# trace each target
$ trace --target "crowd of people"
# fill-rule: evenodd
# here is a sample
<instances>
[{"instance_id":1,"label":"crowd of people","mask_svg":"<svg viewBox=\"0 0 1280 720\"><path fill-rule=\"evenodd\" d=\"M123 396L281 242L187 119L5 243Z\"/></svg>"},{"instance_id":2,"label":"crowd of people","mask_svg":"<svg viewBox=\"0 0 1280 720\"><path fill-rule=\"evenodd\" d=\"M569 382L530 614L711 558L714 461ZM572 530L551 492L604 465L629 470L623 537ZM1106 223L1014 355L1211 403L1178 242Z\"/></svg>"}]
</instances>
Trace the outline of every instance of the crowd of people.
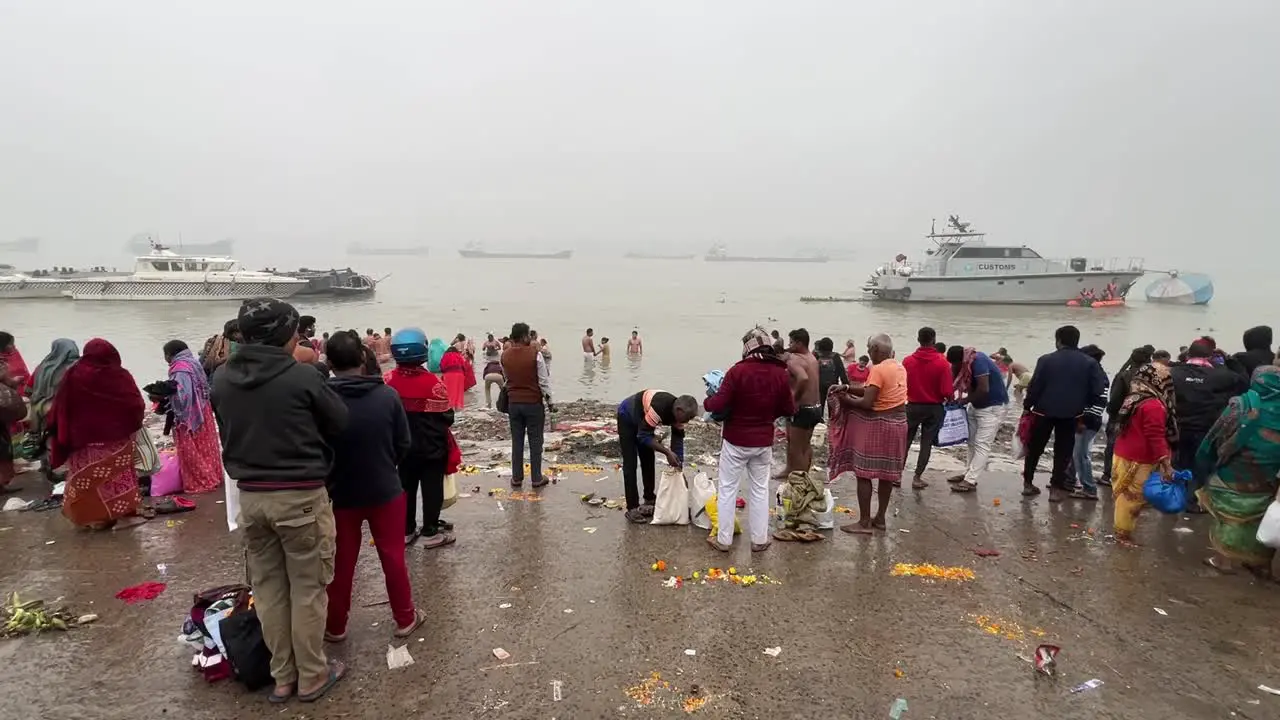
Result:
<instances>
[{"instance_id":1,"label":"crowd of people","mask_svg":"<svg viewBox=\"0 0 1280 720\"><path fill-rule=\"evenodd\" d=\"M181 339L163 345L168 377L140 388L109 341L57 339L32 373L10 334L0 332L1 489L15 477L15 457L65 474L62 513L80 528L103 529L148 516L139 480L157 465L144 416L163 413L185 493L209 493L229 477L238 493L248 578L272 660L273 702L317 700L347 673L344 665L327 657L323 645L345 641L362 526L368 523L384 576L397 638L413 634L425 619L414 603L405 560L406 547L443 548L455 544L454 525L442 517L446 477L460 468L462 456L452 428L466 391L483 379L486 402L507 415L512 440L511 487L544 487L542 453L547 413L552 410L550 349L527 324L516 322L504 338L488 334L479 346L461 333L447 344L415 328L333 332L316 339L316 319L277 299L252 299L195 355ZM1175 470L1191 473L1189 511L1212 515L1210 566L1227 574L1242 569L1269 575L1276 551L1256 541L1257 525L1276 496L1280 468L1280 376L1269 327L1245 332L1243 352L1230 355L1205 336L1173 353L1137 347L1110 379L1103 369L1104 352L1068 325L1055 333L1056 348L1029 368L1013 361L1004 347L989 354L961 344L945 345L928 326L916 332L917 348L901 356L889 334L872 335L862 351L850 340L840 354L829 337L812 341L803 327L782 335L754 327L742 336L741 358L710 386L701 407L721 428L716 501L719 518L733 518L742 492L752 552L766 551L773 542L820 542L816 518L830 509L825 484L853 475L859 516L839 530L862 537L884 531L892 492L902 486L911 443L920 441L909 487L924 492L931 455L945 425L964 414L966 471L946 479L952 493L973 493L982 480L1004 418L1016 419L1023 450L1023 496L1040 495L1035 479L1040 457L1052 447L1048 502L1097 501L1099 485L1111 487L1116 539L1132 544L1148 477L1174 482ZM646 387L624 397L615 408L627 521L646 524L655 516L657 457L676 470L683 466L685 427L700 415L696 397ZM769 518L772 451L779 422L785 423L786 457L775 479L785 483L790 505L778 524ZM828 466L825 476L813 471L813 429L827 424ZM588 327L581 341L584 358L608 357L608 342ZM706 540L718 552L732 549L735 523L724 521ZM1102 475L1095 480L1091 449L1104 434ZM626 352L644 352L638 333L633 332Z\"/></svg>"}]
</instances>

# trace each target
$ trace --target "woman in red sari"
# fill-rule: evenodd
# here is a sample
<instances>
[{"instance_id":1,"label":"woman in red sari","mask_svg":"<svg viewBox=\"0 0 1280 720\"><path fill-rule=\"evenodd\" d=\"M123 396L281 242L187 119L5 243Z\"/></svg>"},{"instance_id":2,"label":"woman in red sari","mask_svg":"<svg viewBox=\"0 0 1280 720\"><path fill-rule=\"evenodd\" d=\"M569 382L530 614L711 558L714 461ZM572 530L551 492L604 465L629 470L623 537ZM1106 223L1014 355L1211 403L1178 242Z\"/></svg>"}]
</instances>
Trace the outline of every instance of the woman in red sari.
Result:
<instances>
[{"instance_id":1,"label":"woman in red sari","mask_svg":"<svg viewBox=\"0 0 1280 720\"><path fill-rule=\"evenodd\" d=\"M137 515L141 504L134 458L134 435L143 425L146 404L132 375L122 367L119 352L106 340L95 338L85 345L81 359L67 370L57 391L49 421L51 463L55 468L66 462L67 478L62 511L66 517L78 526L98 530L110 528L121 518Z\"/></svg>"},{"instance_id":2,"label":"woman in red sari","mask_svg":"<svg viewBox=\"0 0 1280 720\"><path fill-rule=\"evenodd\" d=\"M174 437L183 489L187 493L200 493L216 490L221 484L224 478L219 435L210 402L207 376L185 343L175 339L164 346L164 356L169 365L169 377L177 390L170 400L174 418Z\"/></svg>"},{"instance_id":3,"label":"woman in red sari","mask_svg":"<svg viewBox=\"0 0 1280 720\"><path fill-rule=\"evenodd\" d=\"M473 367L468 361L456 343L446 350L441 359L440 365L441 375L447 390L451 409L458 410L463 408L465 391L476 384Z\"/></svg>"},{"instance_id":4,"label":"woman in red sari","mask_svg":"<svg viewBox=\"0 0 1280 720\"><path fill-rule=\"evenodd\" d=\"M20 391L27 386L30 378L30 371L21 354L16 347L15 338L11 333L0 331L0 363L6 367L7 373L5 382L9 387ZM12 460L15 451L25 441L26 424L21 419L8 424L6 437L0 439L9 443L9 447L2 456ZM0 487L8 482L0 482Z\"/></svg>"}]
</instances>

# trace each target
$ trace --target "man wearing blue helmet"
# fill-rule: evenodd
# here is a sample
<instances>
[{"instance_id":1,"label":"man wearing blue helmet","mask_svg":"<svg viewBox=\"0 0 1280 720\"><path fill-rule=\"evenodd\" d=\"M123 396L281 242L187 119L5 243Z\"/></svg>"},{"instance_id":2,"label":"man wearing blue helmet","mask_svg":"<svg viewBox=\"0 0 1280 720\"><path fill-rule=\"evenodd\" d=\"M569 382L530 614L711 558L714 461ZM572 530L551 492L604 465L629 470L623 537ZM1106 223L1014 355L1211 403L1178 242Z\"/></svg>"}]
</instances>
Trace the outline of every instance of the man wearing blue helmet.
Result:
<instances>
[{"instance_id":1,"label":"man wearing blue helmet","mask_svg":"<svg viewBox=\"0 0 1280 720\"><path fill-rule=\"evenodd\" d=\"M440 518L444 500L444 481L453 452L460 459L450 428L455 420L444 383L424 366L428 358L428 342L424 332L416 328L405 328L391 336L390 351L397 366L385 375L386 384L400 396L410 426L411 448L399 466L400 480L406 494L405 541L408 545L421 536L424 540L424 547L431 549L454 544L453 526ZM422 526L417 525L417 495L420 486L422 493Z\"/></svg>"}]
</instances>

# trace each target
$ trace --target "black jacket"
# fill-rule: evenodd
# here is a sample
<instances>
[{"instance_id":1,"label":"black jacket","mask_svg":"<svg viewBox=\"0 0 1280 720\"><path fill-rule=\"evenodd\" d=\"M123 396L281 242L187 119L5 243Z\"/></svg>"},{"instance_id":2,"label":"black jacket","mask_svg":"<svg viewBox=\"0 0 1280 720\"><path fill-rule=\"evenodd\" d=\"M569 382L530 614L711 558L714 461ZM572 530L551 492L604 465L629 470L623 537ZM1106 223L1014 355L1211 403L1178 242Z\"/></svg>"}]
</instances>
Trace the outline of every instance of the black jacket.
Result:
<instances>
[{"instance_id":1,"label":"black jacket","mask_svg":"<svg viewBox=\"0 0 1280 720\"><path fill-rule=\"evenodd\" d=\"M819 352L814 353L817 359L819 368L819 404L825 409L829 388L837 384L850 384L842 357L834 352Z\"/></svg>"},{"instance_id":2,"label":"black jacket","mask_svg":"<svg viewBox=\"0 0 1280 720\"><path fill-rule=\"evenodd\" d=\"M1233 357L1246 379L1251 380L1253 373L1257 367L1274 364L1276 360L1275 354L1268 348L1256 348L1237 353Z\"/></svg>"},{"instance_id":3,"label":"black jacket","mask_svg":"<svg viewBox=\"0 0 1280 720\"><path fill-rule=\"evenodd\" d=\"M1076 348L1062 348L1038 359L1025 400L1025 408L1047 417L1061 419L1078 417L1106 395L1107 387L1106 377L1099 363Z\"/></svg>"},{"instance_id":4,"label":"black jacket","mask_svg":"<svg viewBox=\"0 0 1280 720\"><path fill-rule=\"evenodd\" d=\"M1243 393L1248 389L1249 383L1242 375L1224 366L1206 366L1179 363L1169 366L1176 396L1175 414L1181 436L1201 436L1207 433L1226 407L1230 399Z\"/></svg>"},{"instance_id":5,"label":"black jacket","mask_svg":"<svg viewBox=\"0 0 1280 720\"><path fill-rule=\"evenodd\" d=\"M404 461L418 464L429 461L438 461L448 458L448 432L454 421L454 412L451 408L445 412L406 412L411 438L411 445Z\"/></svg>"},{"instance_id":6,"label":"black jacket","mask_svg":"<svg viewBox=\"0 0 1280 720\"><path fill-rule=\"evenodd\" d=\"M348 412L343 402L313 367L297 363L282 347L244 344L214 373L211 400L219 424L225 470L246 491L322 488L332 466L333 454L331 445L346 427Z\"/></svg>"},{"instance_id":7,"label":"black jacket","mask_svg":"<svg viewBox=\"0 0 1280 720\"><path fill-rule=\"evenodd\" d=\"M408 422L398 395L384 384L381 376L340 376L329 379L328 384L343 400L348 411L349 420L346 430L333 442L334 460L327 484L333 505L338 508L378 506L391 501L403 492L397 468L409 450L411 442Z\"/></svg>"}]
</instances>

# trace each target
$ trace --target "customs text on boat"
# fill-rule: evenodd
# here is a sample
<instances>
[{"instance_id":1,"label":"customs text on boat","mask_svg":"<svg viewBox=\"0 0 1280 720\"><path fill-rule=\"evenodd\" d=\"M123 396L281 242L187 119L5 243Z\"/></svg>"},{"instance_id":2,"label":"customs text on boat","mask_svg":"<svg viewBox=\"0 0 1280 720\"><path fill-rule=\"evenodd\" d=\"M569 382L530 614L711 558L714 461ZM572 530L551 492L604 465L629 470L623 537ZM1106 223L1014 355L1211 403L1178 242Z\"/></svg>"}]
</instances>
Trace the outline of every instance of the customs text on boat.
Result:
<instances>
[{"instance_id":1,"label":"customs text on boat","mask_svg":"<svg viewBox=\"0 0 1280 720\"><path fill-rule=\"evenodd\" d=\"M122 276L106 276L72 280L63 295L82 301L218 301L241 300L264 296L284 298L296 294L309 285L307 280L264 272L241 269L230 257L179 255L156 243L149 254L136 258L134 273Z\"/></svg>"},{"instance_id":2,"label":"customs text on boat","mask_svg":"<svg viewBox=\"0 0 1280 720\"><path fill-rule=\"evenodd\" d=\"M985 234L971 229L971 224L951 215L946 232L940 233L933 229L926 237L937 246L926 252L927 257L919 263L910 263L906 255L900 254L891 262L877 268L862 289L873 300L908 302L977 303L1064 305L1071 302L1122 304L1124 297L1144 272L1141 258L1099 260L1077 257L1064 260L1045 258L1028 246L988 245Z\"/></svg>"}]
</instances>

